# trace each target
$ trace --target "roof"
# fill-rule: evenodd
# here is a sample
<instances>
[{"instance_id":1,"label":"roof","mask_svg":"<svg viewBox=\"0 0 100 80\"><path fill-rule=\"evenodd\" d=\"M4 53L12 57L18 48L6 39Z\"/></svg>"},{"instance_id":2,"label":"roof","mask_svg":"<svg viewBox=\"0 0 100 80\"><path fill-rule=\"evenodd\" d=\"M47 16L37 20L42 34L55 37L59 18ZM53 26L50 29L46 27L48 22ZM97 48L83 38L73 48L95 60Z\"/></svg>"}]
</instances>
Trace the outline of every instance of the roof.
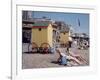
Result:
<instances>
[{"instance_id":1,"label":"roof","mask_svg":"<svg viewBox=\"0 0 100 80\"><path fill-rule=\"evenodd\" d=\"M44 21L40 21L42 22L37 22L33 24L33 28L47 28L50 23L51 22L46 21L48 22Z\"/></svg>"},{"instance_id":2,"label":"roof","mask_svg":"<svg viewBox=\"0 0 100 80\"><path fill-rule=\"evenodd\" d=\"M34 24L34 21L32 20L22 20L23 23L30 24Z\"/></svg>"}]
</instances>

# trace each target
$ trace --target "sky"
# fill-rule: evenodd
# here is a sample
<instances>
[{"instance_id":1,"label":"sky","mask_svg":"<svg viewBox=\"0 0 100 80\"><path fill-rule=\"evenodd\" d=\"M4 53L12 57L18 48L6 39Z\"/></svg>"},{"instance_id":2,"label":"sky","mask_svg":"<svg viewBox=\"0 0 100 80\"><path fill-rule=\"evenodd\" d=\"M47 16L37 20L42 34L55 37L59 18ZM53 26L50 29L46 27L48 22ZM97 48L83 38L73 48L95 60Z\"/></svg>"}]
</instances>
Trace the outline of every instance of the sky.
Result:
<instances>
[{"instance_id":1,"label":"sky","mask_svg":"<svg viewBox=\"0 0 100 80\"><path fill-rule=\"evenodd\" d=\"M73 27L74 32L79 32L77 33L81 32L79 33L85 33L89 35L89 14L79 13L70 13L64 12L66 13L58 12L46 12L38 11L34 11L32 14L33 18L42 18L44 16L52 20L57 21L63 21L67 24L71 25L72 29ZM80 22L80 27L79 25Z\"/></svg>"}]
</instances>

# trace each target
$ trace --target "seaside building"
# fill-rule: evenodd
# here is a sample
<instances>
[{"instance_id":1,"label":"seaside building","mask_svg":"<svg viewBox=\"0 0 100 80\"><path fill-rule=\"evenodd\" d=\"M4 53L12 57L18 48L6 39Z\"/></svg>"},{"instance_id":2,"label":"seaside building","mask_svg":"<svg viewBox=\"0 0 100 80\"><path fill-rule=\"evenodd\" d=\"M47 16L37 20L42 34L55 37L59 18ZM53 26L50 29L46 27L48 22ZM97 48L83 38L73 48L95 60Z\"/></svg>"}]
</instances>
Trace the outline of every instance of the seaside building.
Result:
<instances>
[{"instance_id":1,"label":"seaside building","mask_svg":"<svg viewBox=\"0 0 100 80\"><path fill-rule=\"evenodd\" d=\"M32 32L32 36L31 41L33 45L33 46L40 47L52 47L53 45L53 28L51 23L49 22L38 22L34 24L33 23Z\"/></svg>"}]
</instances>

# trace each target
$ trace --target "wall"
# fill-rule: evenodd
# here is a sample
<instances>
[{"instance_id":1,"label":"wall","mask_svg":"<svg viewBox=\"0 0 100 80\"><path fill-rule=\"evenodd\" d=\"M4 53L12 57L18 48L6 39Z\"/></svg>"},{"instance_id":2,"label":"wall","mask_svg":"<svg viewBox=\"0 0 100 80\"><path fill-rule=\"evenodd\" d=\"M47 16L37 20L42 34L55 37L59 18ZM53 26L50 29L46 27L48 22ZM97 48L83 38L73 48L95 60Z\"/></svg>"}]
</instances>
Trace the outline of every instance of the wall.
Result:
<instances>
[{"instance_id":1,"label":"wall","mask_svg":"<svg viewBox=\"0 0 100 80\"><path fill-rule=\"evenodd\" d=\"M41 44L47 42L48 41L47 36L47 28L43 29L45 28L41 28L41 30L40 32L38 28L33 28L32 31L32 42L34 42L40 47Z\"/></svg>"},{"instance_id":2,"label":"wall","mask_svg":"<svg viewBox=\"0 0 100 80\"><path fill-rule=\"evenodd\" d=\"M51 23L48 27L48 31L47 36L48 34L47 38L48 36L48 42L51 47L53 46L53 29L51 25Z\"/></svg>"},{"instance_id":3,"label":"wall","mask_svg":"<svg viewBox=\"0 0 100 80\"><path fill-rule=\"evenodd\" d=\"M66 33L64 34L65 33L60 33L60 42L66 44L64 43L68 43L69 39L68 40L69 34L70 33Z\"/></svg>"}]
</instances>

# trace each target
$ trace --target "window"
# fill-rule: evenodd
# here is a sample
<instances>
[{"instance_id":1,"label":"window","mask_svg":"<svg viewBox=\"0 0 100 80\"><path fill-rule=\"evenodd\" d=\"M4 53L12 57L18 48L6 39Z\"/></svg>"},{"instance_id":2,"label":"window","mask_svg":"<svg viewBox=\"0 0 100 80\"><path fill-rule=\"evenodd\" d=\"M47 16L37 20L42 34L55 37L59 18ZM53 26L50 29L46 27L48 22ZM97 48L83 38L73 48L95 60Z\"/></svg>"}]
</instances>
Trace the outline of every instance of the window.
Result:
<instances>
[{"instance_id":1,"label":"window","mask_svg":"<svg viewBox=\"0 0 100 80\"><path fill-rule=\"evenodd\" d=\"M39 31L41 31L41 28L39 28Z\"/></svg>"},{"instance_id":2,"label":"window","mask_svg":"<svg viewBox=\"0 0 100 80\"><path fill-rule=\"evenodd\" d=\"M64 32L63 34L65 35L67 33Z\"/></svg>"}]
</instances>

